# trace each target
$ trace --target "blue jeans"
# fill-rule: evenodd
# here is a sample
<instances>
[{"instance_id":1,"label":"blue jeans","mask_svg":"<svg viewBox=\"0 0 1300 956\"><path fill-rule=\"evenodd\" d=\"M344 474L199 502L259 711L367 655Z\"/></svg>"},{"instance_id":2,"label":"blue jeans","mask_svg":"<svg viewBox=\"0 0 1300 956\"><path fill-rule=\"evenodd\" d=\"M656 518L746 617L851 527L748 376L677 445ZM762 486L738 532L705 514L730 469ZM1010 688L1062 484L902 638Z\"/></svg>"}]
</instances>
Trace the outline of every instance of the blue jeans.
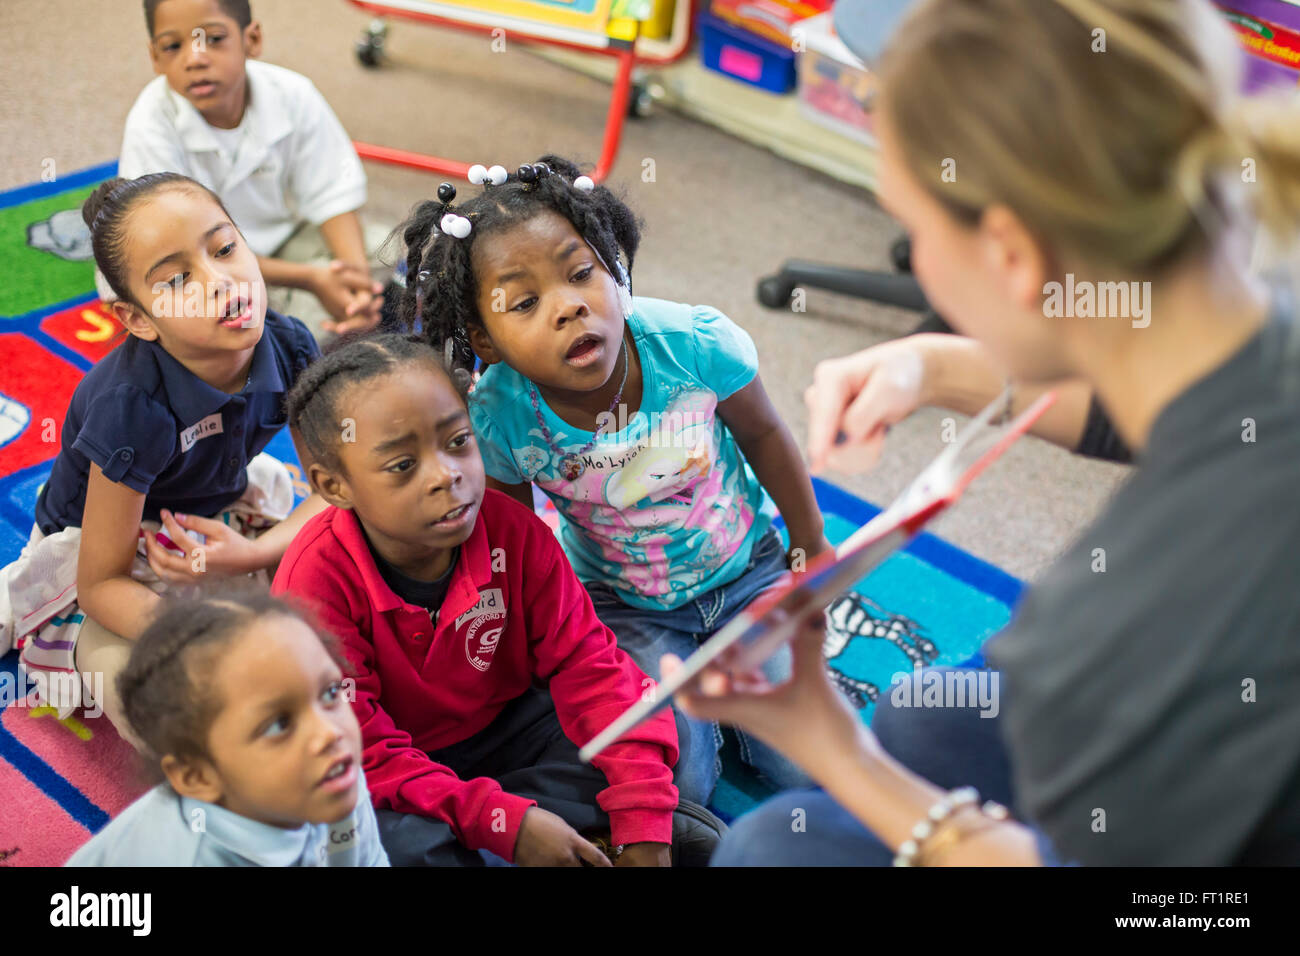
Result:
<instances>
[{"instance_id":1,"label":"blue jeans","mask_svg":"<svg viewBox=\"0 0 1300 956\"><path fill-rule=\"evenodd\" d=\"M818 788L779 794L734 822L711 860L712 866L891 866L895 854L850 813ZM892 706L890 695L882 691L871 725L883 749L914 773L945 789L973 785L983 798L994 800L1016 812L1011 765L999 731L999 718L981 717L978 707L905 708ZM1039 840L1044 862L1051 862L1045 839Z\"/></svg>"},{"instance_id":2,"label":"blue jeans","mask_svg":"<svg viewBox=\"0 0 1300 956\"><path fill-rule=\"evenodd\" d=\"M648 676L660 681L659 659L665 652L685 659L762 592L774 584L787 569L784 544L777 531L771 530L753 545L750 562L741 576L670 612L633 608L622 601L611 586L599 582L586 585L599 619L614 632L619 645ZM674 780L681 798L706 806L721 772L722 730L717 723L690 719L678 714L678 725L688 727L688 739L679 739L679 757ZM742 760L778 790L807 785L811 781L792 762L760 741L737 731ZM771 682L788 680L791 666L789 648L784 648L764 665L763 672Z\"/></svg>"}]
</instances>

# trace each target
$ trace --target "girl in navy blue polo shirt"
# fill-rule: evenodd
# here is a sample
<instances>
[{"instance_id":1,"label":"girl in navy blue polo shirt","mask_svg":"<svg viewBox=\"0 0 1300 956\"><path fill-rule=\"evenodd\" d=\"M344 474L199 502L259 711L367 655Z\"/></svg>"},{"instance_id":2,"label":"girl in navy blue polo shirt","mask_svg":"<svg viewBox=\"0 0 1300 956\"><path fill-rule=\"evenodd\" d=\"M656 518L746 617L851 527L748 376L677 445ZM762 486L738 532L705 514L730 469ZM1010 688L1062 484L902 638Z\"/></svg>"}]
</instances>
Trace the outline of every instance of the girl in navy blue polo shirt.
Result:
<instances>
[{"instance_id":1,"label":"girl in navy blue polo shirt","mask_svg":"<svg viewBox=\"0 0 1300 956\"><path fill-rule=\"evenodd\" d=\"M19 560L0 573L0 649L13 639L22 649L21 663L44 700L65 715L80 704L104 710L122 735L132 738L121 715L113 680L158 606L161 591L215 577L260 573L275 566L298 528L325 505L315 494L292 512L291 480L281 464L260 452L286 421L282 400L300 372L319 354L315 341L300 321L267 310L265 288L257 259L215 194L186 176L164 173L104 182L85 202L82 215L91 229L96 264L119 298L110 306L129 334L125 342L92 368L73 395L63 427L60 452L39 498L31 540Z\"/></svg>"}]
</instances>

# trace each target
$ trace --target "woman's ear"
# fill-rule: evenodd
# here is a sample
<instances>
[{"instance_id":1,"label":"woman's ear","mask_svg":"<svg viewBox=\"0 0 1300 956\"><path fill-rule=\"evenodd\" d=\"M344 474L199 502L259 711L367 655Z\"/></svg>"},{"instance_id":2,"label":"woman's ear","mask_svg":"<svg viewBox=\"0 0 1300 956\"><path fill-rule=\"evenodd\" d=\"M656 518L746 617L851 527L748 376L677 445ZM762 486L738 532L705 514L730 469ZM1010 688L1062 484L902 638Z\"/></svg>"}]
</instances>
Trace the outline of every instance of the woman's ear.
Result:
<instances>
[{"instance_id":1,"label":"woman's ear","mask_svg":"<svg viewBox=\"0 0 1300 956\"><path fill-rule=\"evenodd\" d=\"M475 354L483 364L488 365L499 363L502 359L484 328L477 326L468 326L467 331L470 345Z\"/></svg>"},{"instance_id":2,"label":"woman's ear","mask_svg":"<svg viewBox=\"0 0 1300 956\"><path fill-rule=\"evenodd\" d=\"M1011 209L1002 205L992 205L982 213L979 226L985 268L1001 286L1005 298L1027 311L1041 311L1044 285L1048 280L1050 256L1038 239Z\"/></svg>"},{"instance_id":3,"label":"woman's ear","mask_svg":"<svg viewBox=\"0 0 1300 956\"><path fill-rule=\"evenodd\" d=\"M154 341L158 339L158 334L157 330L144 314L142 310L132 303L125 302L119 299L108 304L115 316L128 332L137 337L147 341Z\"/></svg>"},{"instance_id":4,"label":"woman's ear","mask_svg":"<svg viewBox=\"0 0 1300 956\"><path fill-rule=\"evenodd\" d=\"M331 505L347 510L352 508L350 490L344 477L313 460L307 467L307 477L312 489Z\"/></svg>"},{"instance_id":5,"label":"woman's ear","mask_svg":"<svg viewBox=\"0 0 1300 956\"><path fill-rule=\"evenodd\" d=\"M161 760L162 771L175 792L181 796L209 803L217 804L222 797L224 790L221 779L214 766L206 760L184 760L170 753Z\"/></svg>"}]
</instances>

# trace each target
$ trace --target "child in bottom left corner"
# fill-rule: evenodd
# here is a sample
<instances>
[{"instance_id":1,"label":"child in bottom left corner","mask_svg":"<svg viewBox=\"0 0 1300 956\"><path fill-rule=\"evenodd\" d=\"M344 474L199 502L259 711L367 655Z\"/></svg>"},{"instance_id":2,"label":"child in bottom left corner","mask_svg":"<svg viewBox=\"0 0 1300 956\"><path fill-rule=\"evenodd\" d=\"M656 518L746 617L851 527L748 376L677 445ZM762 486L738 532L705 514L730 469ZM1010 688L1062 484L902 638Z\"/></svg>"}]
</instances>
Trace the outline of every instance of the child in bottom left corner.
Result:
<instances>
[{"instance_id":1,"label":"child in bottom left corner","mask_svg":"<svg viewBox=\"0 0 1300 956\"><path fill-rule=\"evenodd\" d=\"M296 611L265 594L231 600L217 598L177 601L166 605L138 641L118 682L125 714L166 780L134 802L66 861L68 866L388 866L361 765L361 732L343 689L342 659L333 640L315 631Z\"/></svg>"}]
</instances>

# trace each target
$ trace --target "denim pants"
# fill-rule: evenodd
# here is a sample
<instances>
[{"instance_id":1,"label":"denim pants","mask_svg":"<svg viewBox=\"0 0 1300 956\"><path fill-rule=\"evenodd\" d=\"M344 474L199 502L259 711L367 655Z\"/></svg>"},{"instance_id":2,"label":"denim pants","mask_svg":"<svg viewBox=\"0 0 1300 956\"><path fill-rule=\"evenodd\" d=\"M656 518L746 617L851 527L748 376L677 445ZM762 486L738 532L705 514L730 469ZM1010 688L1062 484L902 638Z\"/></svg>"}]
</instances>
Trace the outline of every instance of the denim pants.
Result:
<instances>
[{"instance_id":1,"label":"denim pants","mask_svg":"<svg viewBox=\"0 0 1300 956\"><path fill-rule=\"evenodd\" d=\"M597 794L609 785L601 770L578 760L578 748L564 735L548 691L533 687L507 706L487 727L470 738L429 753L431 759L454 771L463 781L481 776L495 779L508 793L536 800L539 806L558 815L580 833L609 827L608 817L597 803ZM459 843L450 825L440 820L386 809L376 811L381 840L393 866L464 866L507 865L504 860L487 850L471 850Z\"/></svg>"},{"instance_id":2,"label":"denim pants","mask_svg":"<svg viewBox=\"0 0 1300 956\"><path fill-rule=\"evenodd\" d=\"M892 706L889 695L881 693L871 725L883 749L911 771L943 789L974 786L983 800L993 800L1009 808L1018 817L1010 761L1001 737L998 717L981 717L979 707L902 708ZM891 866L895 854L850 813L819 788L781 793L734 822L711 860L711 866ZM1045 836L1038 834L1038 851L1045 865L1059 865ZM946 671L950 668L934 668L925 670ZM909 679L921 680L920 672Z\"/></svg>"},{"instance_id":3,"label":"denim pants","mask_svg":"<svg viewBox=\"0 0 1300 956\"><path fill-rule=\"evenodd\" d=\"M659 658L670 652L683 660L760 594L776 582L787 569L783 540L775 530L769 530L753 547L749 565L738 578L668 612L627 606L609 585L598 582L586 584L598 617L615 634L618 646L651 678L660 681ZM689 738L679 740L680 753L674 780L681 799L707 806L721 771L722 730L718 724L686 718L678 712L678 727L687 726ZM809 779L792 762L756 739L737 731L742 760L778 790L808 785ZM790 649L784 648L766 663L762 672L774 684L790 678Z\"/></svg>"}]
</instances>

